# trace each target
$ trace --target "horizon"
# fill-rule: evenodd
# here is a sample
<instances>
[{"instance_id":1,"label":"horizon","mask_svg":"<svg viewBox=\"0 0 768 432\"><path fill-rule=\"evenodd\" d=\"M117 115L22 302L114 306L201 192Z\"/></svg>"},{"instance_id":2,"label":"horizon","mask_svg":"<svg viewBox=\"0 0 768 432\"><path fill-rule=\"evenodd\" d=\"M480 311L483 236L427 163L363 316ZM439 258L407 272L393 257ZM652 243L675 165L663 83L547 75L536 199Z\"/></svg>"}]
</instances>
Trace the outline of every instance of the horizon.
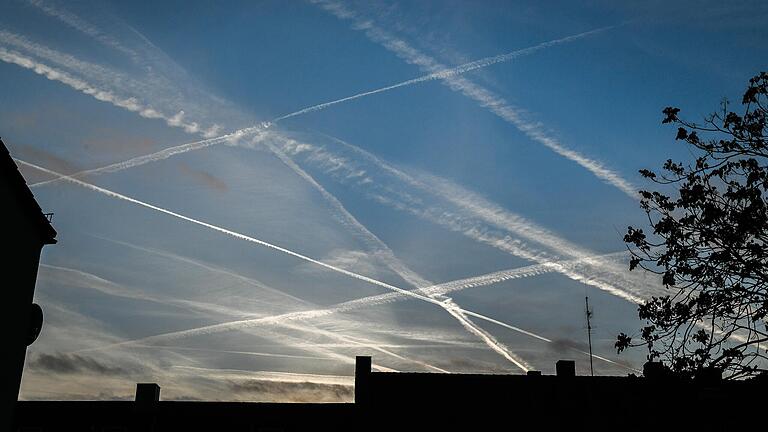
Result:
<instances>
[{"instance_id":1,"label":"horizon","mask_svg":"<svg viewBox=\"0 0 768 432\"><path fill-rule=\"evenodd\" d=\"M20 399L132 399L135 382L157 382L168 399L331 402L348 400L356 355L372 355L374 370L449 373L553 373L556 359L575 359L578 374L589 374L585 296L590 302L595 375L625 375L641 371L646 353L638 349L616 354L616 335L639 330L637 303L664 292L659 278L638 270L630 272L623 235L627 225L647 227L637 191L651 186L637 170L659 168L666 159L691 160L691 154L661 122L664 106L680 107L682 116L697 121L715 110L724 98L737 104L750 77L765 69L766 5L745 1L724 9L716 3L573 4L541 5L536 2L462 2L232 1L215 8L206 2L66 2L50 0L10 0L0 21L0 133L44 212L52 212L59 243L43 249L35 296L46 315L40 339L29 347Z\"/></svg>"}]
</instances>

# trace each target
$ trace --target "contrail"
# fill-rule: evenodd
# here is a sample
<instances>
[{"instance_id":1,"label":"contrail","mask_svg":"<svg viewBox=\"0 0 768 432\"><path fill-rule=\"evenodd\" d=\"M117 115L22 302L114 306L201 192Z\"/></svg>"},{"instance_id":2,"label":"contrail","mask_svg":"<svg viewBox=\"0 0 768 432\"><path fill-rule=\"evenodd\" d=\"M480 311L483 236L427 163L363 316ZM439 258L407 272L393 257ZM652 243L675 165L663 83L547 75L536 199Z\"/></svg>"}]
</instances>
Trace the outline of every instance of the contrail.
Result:
<instances>
[{"instance_id":1,"label":"contrail","mask_svg":"<svg viewBox=\"0 0 768 432\"><path fill-rule=\"evenodd\" d=\"M170 61L158 65L145 63L142 68L149 75L136 77L115 69L85 61L32 41L25 37L0 29L0 43L24 52L25 60L50 69L54 68L31 58L39 58L65 70L55 70L60 73L67 71L78 75L77 79L88 83L89 87L108 89L114 98L132 102L131 106L122 107L137 111L142 117L163 119L170 127L179 127L189 133L199 133L206 139L217 135L222 127L215 123L206 127L197 122L187 119L186 113L180 106L192 111L192 117L200 118L202 114L215 113L217 118L240 119L241 115L233 115L231 108L220 100L198 89L194 82L185 83L185 91L179 91L179 81L189 79L186 75L176 71L177 67ZM190 90L205 101L199 103L190 103L186 98ZM156 69L176 74L172 80L157 74ZM136 97L118 96L119 94L140 95L150 99L153 103L144 102ZM133 58L135 64L138 58ZM211 117L206 114L201 117ZM23 57L20 53L15 55Z\"/></svg>"},{"instance_id":2,"label":"contrail","mask_svg":"<svg viewBox=\"0 0 768 432\"><path fill-rule=\"evenodd\" d=\"M119 171L148 163L165 159L174 155L196 150L223 143L233 136L240 136L267 128L283 120L328 108L337 104L403 87L434 80L443 80L472 71L525 56L550 47L580 39L609 30L615 25L601 28L545 42L526 48L499 55L488 57L451 68L442 70L395 84L328 102L315 105L278 117L269 122L264 122L259 126L241 129L225 135L198 142L179 145L159 152L103 167L71 174L72 177L81 178L85 176ZM29 187L35 187L62 181L59 179L34 183Z\"/></svg>"},{"instance_id":3,"label":"contrail","mask_svg":"<svg viewBox=\"0 0 768 432\"><path fill-rule=\"evenodd\" d=\"M93 169L81 171L67 176L70 178L79 178L90 175L106 173L112 173L135 167L149 163L167 159L173 156L191 151L205 148L239 139L245 136L263 131L269 127L269 123L262 123L261 125L242 129L218 137L201 140L170 147L153 153L136 157L123 161ZM56 178L31 184L30 187L37 187L57 182L66 181L66 177L56 177Z\"/></svg>"},{"instance_id":4,"label":"contrail","mask_svg":"<svg viewBox=\"0 0 768 432\"><path fill-rule=\"evenodd\" d=\"M263 123L263 125L242 129L220 137L179 145L148 155L137 157L126 161L113 164L103 167L72 174L71 177L79 177L89 174L95 174L105 172L114 172L144 164L150 162L165 159L178 154L226 142L230 139L235 139L250 133L261 131L269 127L272 123ZM10 55L5 60L33 69L49 78L61 81L88 94L94 95L97 99L106 100L135 111L139 109L132 100L116 100L113 95L91 87L86 83L78 80L66 74L62 74L43 65L36 65L28 59L21 58L0 48L0 59L4 59L3 55ZM57 178L52 180L41 182L31 185L33 187L61 180ZM535 239L544 240L547 238L535 233ZM583 280L583 277L576 280Z\"/></svg>"},{"instance_id":5,"label":"contrail","mask_svg":"<svg viewBox=\"0 0 768 432\"><path fill-rule=\"evenodd\" d=\"M176 154L209 146L223 142L216 139L212 139L180 146L160 152L152 157L143 157L135 158L125 163L120 163L92 171L101 172L112 172L132 167L156 160L161 160ZM486 67L482 64L488 65L513 58L513 57L525 54L525 50L522 51L485 59L463 65L453 71L443 71L442 76L443 79L451 76L481 67ZM565 42L567 40L587 35L583 34L561 40L552 41L539 46L531 47L530 52L559 43ZM229 135L235 135L241 134L244 131L240 130ZM435 76L430 79L437 79L442 78L439 76ZM586 32L587 34L603 30L599 29L592 32ZM180 119L170 119L178 122ZM222 138L229 138L228 135ZM442 75L438 73L432 75Z\"/></svg>"},{"instance_id":6,"label":"contrail","mask_svg":"<svg viewBox=\"0 0 768 432\"><path fill-rule=\"evenodd\" d=\"M41 0L27 0L29 4L37 8L44 13L61 21L72 28L96 40L104 45L124 53L130 57L135 61L138 57L138 53L124 45L110 36L104 33L78 16L66 10L61 9Z\"/></svg>"},{"instance_id":7,"label":"contrail","mask_svg":"<svg viewBox=\"0 0 768 432\"><path fill-rule=\"evenodd\" d=\"M364 160L377 168L412 187L443 198L483 220L495 226L514 233L524 238L547 246L560 253L573 257L584 257L595 256L595 254L564 239L541 227L519 215L513 213L471 191L467 190L440 177L422 174L423 179L418 179L387 163L370 153L352 144L331 136L323 135L358 155Z\"/></svg>"},{"instance_id":8,"label":"contrail","mask_svg":"<svg viewBox=\"0 0 768 432\"><path fill-rule=\"evenodd\" d=\"M176 155L222 143L255 132L265 130L272 123L264 123L259 126L242 129L226 135L171 147L155 153L134 158L95 169L83 171L71 175L72 178L102 173L115 172L152 162L163 160ZM6 32L0 32L0 40L28 50L80 70L96 71L103 74L108 73L94 65L86 64L70 56L63 55ZM64 72L53 69L17 54L8 51L5 56L0 58L28 68L34 66L34 71L43 71L48 78L57 80L89 94L91 87L85 82L75 78ZM365 237L383 245L383 243L354 219L333 196L329 194L310 177L294 166L293 170L315 186L331 204L340 209L342 220L351 221L352 226L362 232ZM389 248L383 247L380 256L393 270L408 281L420 286L430 285L397 259ZM134 98L123 102L111 93L101 91L101 99L131 110L141 112L145 111ZM29 186L36 187L61 181L61 177L39 182ZM167 120L171 125L181 125L181 114ZM286 165L291 163L275 148L270 148ZM505 350L500 345L490 346L494 351ZM474 325L462 320L462 325L466 328ZM188 128L188 132L197 132L196 124L194 129ZM487 343L491 343L492 339L482 338ZM472 332L479 334L479 329Z\"/></svg>"},{"instance_id":9,"label":"contrail","mask_svg":"<svg viewBox=\"0 0 768 432\"><path fill-rule=\"evenodd\" d=\"M109 295L154 302L159 304L176 306L194 310L199 310L232 316L254 315L240 310L236 310L213 304L208 303L160 297L148 295L142 292L128 289L118 284L87 272L65 267L56 266L45 264L40 264L41 268L48 269L75 274L86 282L89 287ZM422 361L407 358L385 349L377 347L373 342L358 342L346 336L306 326L293 325L285 323L280 326L298 331L320 335L357 346L366 347L401 360L418 364L428 369L444 373L451 373L443 369L431 365ZM312 346L305 349L328 355L330 351L322 347ZM285 341L286 335L282 334L275 335L270 333L270 337Z\"/></svg>"},{"instance_id":10,"label":"contrail","mask_svg":"<svg viewBox=\"0 0 768 432\"><path fill-rule=\"evenodd\" d=\"M567 257L591 257L597 255L574 245L529 221L456 187L440 186L440 182L419 180L389 165L363 150L342 141L333 139L353 151L358 160L351 160L342 154L329 152L326 148L298 141L286 142L283 151L296 157L303 152L305 161L318 165L327 173L343 181L358 173L365 173L362 180L355 182L364 189L364 193L373 200L462 234L474 240L522 258L539 263L545 263L573 280L593 286L634 303L642 303L639 290L616 266L596 259L589 261L597 269L610 275L613 280L601 279L595 271L584 273L560 267L551 261L561 260L563 256L554 256L537 250L496 230L488 229L486 222L533 242L540 243ZM404 191L412 189L421 190L452 205L447 209L437 205L425 205L425 200Z\"/></svg>"},{"instance_id":11,"label":"contrail","mask_svg":"<svg viewBox=\"0 0 768 432\"><path fill-rule=\"evenodd\" d=\"M293 117L321 110L337 104L416 84L428 81L443 80L472 71L500 63L507 62L523 56L529 55L541 50L557 45L566 43L593 35L612 29L617 26L608 26L593 30L541 43L533 46L494 56L487 57L451 68L442 70L401 82L339 99L307 107L292 113L284 115L273 120L274 123Z\"/></svg>"},{"instance_id":12,"label":"contrail","mask_svg":"<svg viewBox=\"0 0 768 432\"><path fill-rule=\"evenodd\" d=\"M498 321L477 313L469 311L454 305L446 304L441 301L410 291L395 286L366 276L331 265L271 243L221 227L187 216L157 206L83 181L64 175L48 169L19 159L14 159L19 163L54 176L63 177L70 182L99 193L135 204L206 228L246 241L268 248L341 274L396 292L433 304L456 311L484 320L494 323Z\"/></svg>"},{"instance_id":13,"label":"contrail","mask_svg":"<svg viewBox=\"0 0 768 432\"><path fill-rule=\"evenodd\" d=\"M242 316L255 317L259 315L206 302L176 299L170 297L151 295L140 290L130 289L112 281L103 278L94 274L72 268L40 263L40 268L44 270L50 270L75 275L79 278L81 283L77 284L77 287L82 287L100 292L107 295L145 301L164 305L177 307L185 309L189 311L200 311L233 317ZM56 280L61 283L60 277Z\"/></svg>"},{"instance_id":14,"label":"contrail","mask_svg":"<svg viewBox=\"0 0 768 432\"><path fill-rule=\"evenodd\" d=\"M601 162L587 157L573 150L567 148L556 139L550 136L539 123L529 121L522 110L509 104L502 98L462 77L453 75L445 78L442 82L453 90L459 92L514 126L534 141L550 149L556 153L578 164L606 183L614 186L633 199L637 198L637 188L615 171L607 167ZM370 40L379 44L407 62L415 65L427 72L436 73L448 69L431 57L423 53L403 40L399 39L378 27L369 20L364 19L337 2L325 0L310 0L341 20L352 20L354 30L363 31Z\"/></svg>"},{"instance_id":15,"label":"contrail","mask_svg":"<svg viewBox=\"0 0 768 432\"><path fill-rule=\"evenodd\" d=\"M209 272L229 277L240 281L261 291L258 295L263 302L264 292L277 296L294 304L304 307L312 307L317 306L310 302L270 286L260 281L229 270L174 253L163 250L142 246L110 238L97 236L92 236L98 239L132 249L146 253L170 259L197 267Z\"/></svg>"},{"instance_id":16,"label":"contrail","mask_svg":"<svg viewBox=\"0 0 768 432\"><path fill-rule=\"evenodd\" d=\"M342 223L360 234L364 242L375 255L397 274L406 281L417 288L424 288L433 284L419 275L407 266L395 256L393 251L380 239L357 220L339 201L280 150L268 142L264 142L265 146L277 156L281 161L318 190L318 191L332 207L337 214ZM527 372L531 367L502 344L467 318L444 305L448 301L452 299L446 299L439 303L452 317L458 320L460 324L472 334L480 338L489 348L498 353L518 367ZM427 294L428 297L437 299L435 295Z\"/></svg>"},{"instance_id":17,"label":"contrail","mask_svg":"<svg viewBox=\"0 0 768 432\"><path fill-rule=\"evenodd\" d=\"M455 318L471 333L476 335L495 351L514 364L524 372L527 372L533 368L530 365L522 359L512 353L508 348L487 332L476 325L461 312L455 309L445 309ZM450 299L445 302L449 302L455 305Z\"/></svg>"},{"instance_id":18,"label":"contrail","mask_svg":"<svg viewBox=\"0 0 768 432\"><path fill-rule=\"evenodd\" d=\"M17 65L30 70L52 81L58 81L78 91L91 96L100 101L106 102L118 107L137 113L141 116L147 118L164 120L169 126L180 127L190 133L200 132L198 123L186 123L182 121L184 112L180 112L172 116L166 115L148 106L141 104L137 99L132 97L126 98L87 82L68 73L36 61L17 52L0 47L0 61Z\"/></svg>"},{"instance_id":19,"label":"contrail","mask_svg":"<svg viewBox=\"0 0 768 432\"><path fill-rule=\"evenodd\" d=\"M189 258L166 252L140 246L129 243L116 240L96 237L111 242L130 248L153 254L159 255L193 265L209 271L226 275L240 280L264 290L281 295L292 301L297 302L305 306L314 307L318 307L316 305L280 291L255 280L231 271L214 267L209 265ZM303 327L283 323L282 326L294 329L303 332L318 334L345 342L349 345L354 346L363 346L393 357L406 361L418 364L428 369L444 373L450 373L449 371L437 367L425 362L401 356L382 347L372 341L364 340L362 342L353 340L350 336L343 335L332 332L325 331L318 328ZM241 311L236 311L241 315L246 312Z\"/></svg>"},{"instance_id":20,"label":"contrail","mask_svg":"<svg viewBox=\"0 0 768 432\"><path fill-rule=\"evenodd\" d=\"M151 336L134 340L124 341L113 344L81 351L101 350L121 346L132 345L136 343L154 343L180 339L188 337L212 334L229 331L239 330L266 325L283 325L287 322L301 320L308 320L326 317L338 313L349 312L360 308L389 303L406 299L411 297L398 292L391 292L348 301L327 308L287 313L266 317L228 322ZM422 289L423 292L428 292L433 295L442 295L465 289L489 285L500 282L520 278L534 276L552 271L551 267L538 264L514 269L506 270L449 282ZM523 329L494 320L488 321L503 327L547 343L552 343L552 340ZM593 357L621 367L628 367L593 354ZM580 260L572 260L559 263L564 266L578 265ZM606 257L625 255L623 251L602 256Z\"/></svg>"}]
</instances>

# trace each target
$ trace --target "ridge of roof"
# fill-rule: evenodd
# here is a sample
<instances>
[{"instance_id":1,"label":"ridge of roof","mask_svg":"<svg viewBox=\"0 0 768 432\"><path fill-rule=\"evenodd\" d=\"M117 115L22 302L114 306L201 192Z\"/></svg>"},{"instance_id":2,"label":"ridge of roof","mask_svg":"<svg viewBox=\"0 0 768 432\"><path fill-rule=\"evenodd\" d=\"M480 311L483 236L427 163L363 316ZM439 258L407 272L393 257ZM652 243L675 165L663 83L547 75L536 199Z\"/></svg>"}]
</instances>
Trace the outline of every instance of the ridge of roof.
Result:
<instances>
[{"instance_id":1,"label":"ridge of roof","mask_svg":"<svg viewBox=\"0 0 768 432\"><path fill-rule=\"evenodd\" d=\"M46 216L43 212L10 153L4 142L0 138L0 176L10 184L12 193L14 193L23 211L29 215L37 225L44 244L55 244L57 233Z\"/></svg>"}]
</instances>

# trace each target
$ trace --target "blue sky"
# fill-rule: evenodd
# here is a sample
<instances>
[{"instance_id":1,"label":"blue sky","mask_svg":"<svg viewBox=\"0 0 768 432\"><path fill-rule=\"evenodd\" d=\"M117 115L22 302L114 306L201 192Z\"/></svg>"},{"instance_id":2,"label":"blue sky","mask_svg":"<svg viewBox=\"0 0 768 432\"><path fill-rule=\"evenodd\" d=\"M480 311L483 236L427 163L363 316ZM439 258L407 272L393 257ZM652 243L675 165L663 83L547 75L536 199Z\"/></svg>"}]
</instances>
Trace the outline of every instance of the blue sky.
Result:
<instances>
[{"instance_id":1,"label":"blue sky","mask_svg":"<svg viewBox=\"0 0 768 432\"><path fill-rule=\"evenodd\" d=\"M520 373L528 368L551 372L557 358L574 358L581 373L588 367L583 301L587 294L595 309L596 374L626 374L644 362L641 350L617 357L612 347L616 333L637 329L636 302L662 291L652 276L627 272L622 233L627 225L645 223L632 191L645 186L636 170L691 156L672 140L674 132L660 124L662 107L674 104L695 120L713 111L724 96L737 102L748 78L764 69L767 7L759 2L716 3L614 2L292 2L60 2L52 0L7 0L0 22L0 133L16 158L50 172L19 162L30 185L75 173L76 179L32 186L43 209L54 212L60 243L45 249L36 295L47 316L43 335L30 349L21 393L24 398L103 399L130 397L135 381L157 381L168 398L263 400L349 400L354 355L369 354L381 370ZM331 269L111 195L109 191L322 261ZM279 116L431 74L443 75L276 121ZM455 66L536 46L502 61L459 74ZM418 289L419 296L381 297L395 289ZM79 173L128 160L133 162L98 173ZM157 151L182 146L168 158ZM372 278L367 283L336 270ZM303 388L293 382L328 384ZM247 127L241 135L216 138Z\"/></svg>"}]
</instances>

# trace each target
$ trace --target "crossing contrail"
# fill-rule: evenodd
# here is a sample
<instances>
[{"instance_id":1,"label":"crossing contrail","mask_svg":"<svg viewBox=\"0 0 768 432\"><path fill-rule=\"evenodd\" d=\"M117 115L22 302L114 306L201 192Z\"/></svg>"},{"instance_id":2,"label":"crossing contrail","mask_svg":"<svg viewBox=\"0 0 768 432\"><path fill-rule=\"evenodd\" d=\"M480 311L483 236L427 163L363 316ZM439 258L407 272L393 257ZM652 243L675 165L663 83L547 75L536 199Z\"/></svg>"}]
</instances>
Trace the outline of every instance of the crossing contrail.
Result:
<instances>
[{"instance_id":1,"label":"crossing contrail","mask_svg":"<svg viewBox=\"0 0 768 432\"><path fill-rule=\"evenodd\" d=\"M21 54L15 51L0 47L0 61L16 65L29 70L50 80L59 82L100 101L109 103L117 107L136 113L145 118L164 120L169 126L182 128L189 133L203 132L198 124L194 122L189 123L182 120L185 112L181 111L173 115L164 114L153 108L142 103L134 97L124 97L102 87L75 76L65 71L50 66ZM208 135L210 130L203 133Z\"/></svg>"},{"instance_id":2,"label":"crossing contrail","mask_svg":"<svg viewBox=\"0 0 768 432\"><path fill-rule=\"evenodd\" d=\"M93 170L88 170L88 174L107 172L114 172L140 165L150 162L165 159L174 155L203 148L225 142L230 139L252 132L269 127L269 122L258 127L248 128L220 137L186 144L161 151L151 155L147 155ZM506 54L487 58L465 64L450 70L441 71L403 83L399 86L413 84L419 82L437 79L443 79L500 62L507 61L519 56L528 54L544 48L606 30L604 28L547 42L536 46ZM301 110L293 114L276 119L273 123L279 120L308 112L315 111L342 101L332 103ZM97 96L104 97L103 92L97 92ZM72 176L86 175L84 173L78 173ZM362 97L359 95L351 98Z\"/></svg>"},{"instance_id":3,"label":"crossing contrail","mask_svg":"<svg viewBox=\"0 0 768 432\"><path fill-rule=\"evenodd\" d=\"M252 133L263 132L274 123L267 122L257 126L242 129L220 137L207 139L184 144L165 149L148 155L141 156L102 167L73 174L69 177L77 178L85 175L119 171L148 163L165 159L183 153L227 142ZM135 101L117 99L110 93L91 87L86 83L72 77L26 59L21 58L0 48L0 59L5 59L4 55L11 55L10 61L31 69L52 79L60 81L95 97L101 100L105 100L134 111L141 109L135 106ZM624 293L616 291L613 287L603 284L601 288L606 289L615 294L636 302L636 297L630 298ZM46 181L37 183L30 186L34 187L62 180L58 178ZM538 233L532 233L536 241L547 240L548 236L542 236ZM527 252L515 246L514 250L507 250L513 253L520 253ZM522 257L536 258L524 253ZM585 279L578 275L573 275L579 280ZM520 231L519 234L525 234L525 231ZM506 228L511 225L505 224Z\"/></svg>"},{"instance_id":4,"label":"crossing contrail","mask_svg":"<svg viewBox=\"0 0 768 432\"><path fill-rule=\"evenodd\" d=\"M218 226L133 198L65 175L19 159L15 159L17 162L53 176L62 177L66 180L77 185L108 196L125 201L195 224L241 240L247 241L316 265L361 281L378 286L429 303L486 321L495 323L499 321L478 313L470 311L448 303L371 278L318 260L280 246ZM510 330L517 327L506 325ZM330 313L325 310L321 315Z\"/></svg>"},{"instance_id":5,"label":"crossing contrail","mask_svg":"<svg viewBox=\"0 0 768 432\"><path fill-rule=\"evenodd\" d=\"M240 129L231 133L216 137L182 144L164 149L160 151L132 158L127 160L88 170L84 170L64 177L56 177L52 179L38 182L28 185L31 187L37 187L62 181L66 181L66 177L78 179L87 176L106 173L113 173L149 163L167 159L176 155L205 148L239 139L248 135L264 131L270 126L269 123L262 123L261 125Z\"/></svg>"},{"instance_id":6,"label":"crossing contrail","mask_svg":"<svg viewBox=\"0 0 768 432\"><path fill-rule=\"evenodd\" d=\"M337 211L343 223L347 223L362 234L366 243L371 244L379 251L379 257L399 275L412 284L423 287L431 284L419 276L396 258L389 248L348 213L340 203L321 186L288 159L278 149L270 147L273 153L298 174L315 186ZM97 174L115 172L166 159L175 155L205 148L230 141L248 134L265 130L280 119L257 126L243 129L222 136L179 145L156 152L98 168L69 175L74 178ZM92 90L93 86L62 71L58 71L43 64L4 49L0 54L0 60L11 62L21 66L33 69L49 78L63 83L121 107L134 111L146 112L135 99L123 101L110 92ZM102 75L108 75L114 80L118 80L111 72L92 64L87 64L72 57L51 50L10 33L0 31L0 40L68 66L82 72L97 72ZM512 58L512 53L495 59L491 58L461 66L467 70L480 67L481 62L490 64ZM495 352L504 351L507 349L499 344L494 344L493 338L481 337ZM472 328L475 324L448 311L453 316L458 318L464 328ZM29 185L35 187L62 181L60 177ZM181 114L167 120L169 124L181 125ZM482 329L469 330L474 334L481 335ZM197 125L194 130L189 128L188 132L197 132ZM505 358L511 358L511 353L505 353ZM534 47L531 52L544 47ZM314 110L323 109L316 106Z\"/></svg>"},{"instance_id":7,"label":"crossing contrail","mask_svg":"<svg viewBox=\"0 0 768 432\"><path fill-rule=\"evenodd\" d=\"M472 71L525 56L550 47L566 43L606 31L616 26L609 26L545 42L526 48L499 55L488 57L451 68L444 69L419 77L369 91L304 108L294 112L281 116L257 126L241 129L228 134L200 141L179 145L154 153L98 168L78 172L70 175L75 178L119 171L152 162L163 160L175 155L197 150L224 143L230 139L266 129L282 120L322 110L337 104L388 91L403 87L434 80L443 80ZM30 184L30 187L36 187L61 181L59 178ZM68 84L76 88L89 86L82 82L77 85ZM3 56L0 50L0 60L6 60ZM12 62L18 64L18 60Z\"/></svg>"},{"instance_id":8,"label":"crossing contrail","mask_svg":"<svg viewBox=\"0 0 768 432\"><path fill-rule=\"evenodd\" d=\"M637 188L618 173L601 162L583 155L566 147L555 138L550 135L540 123L528 119L525 111L512 105L492 92L460 76L452 75L441 81L451 89L475 101L482 107L514 126L532 140L548 148L557 154L576 163L604 182L617 188L632 199L637 199ZM338 2L329 0L310 0L341 20L349 20L353 22L353 29L364 32L367 38L383 47L410 64L418 66L421 70L432 73L437 73L446 69L446 67L403 40L396 37L374 24L371 20L365 19Z\"/></svg>"},{"instance_id":9,"label":"crossing contrail","mask_svg":"<svg viewBox=\"0 0 768 432\"><path fill-rule=\"evenodd\" d=\"M124 341L83 351L102 350L122 346L128 346L139 343L153 343L164 342L191 337L245 329L254 327L274 325L282 326L289 322L323 318L334 314L349 312L365 307L369 307L406 299L411 297L398 292L391 292L352 300L328 307L320 309L292 312L266 317L247 319L216 324L151 336L133 340ZM485 286L504 281L538 275L553 271L551 267L536 264L448 282L417 290L435 295L442 295L470 288ZM489 322L547 343L553 343L552 340L521 328L494 320ZM594 358L635 371L634 369L598 355L593 355ZM564 266L577 266L581 260L576 259L559 263ZM601 256L605 258L627 254L623 251ZM576 349L577 352L588 355L582 351ZM470 315L475 313L466 313Z\"/></svg>"},{"instance_id":10,"label":"crossing contrail","mask_svg":"<svg viewBox=\"0 0 768 432\"><path fill-rule=\"evenodd\" d=\"M472 322L465 314L455 309L449 309L445 309L464 326L466 330L480 338L487 345L502 356L514 364L524 372L528 372L532 368L529 364L519 357L515 355L503 344L490 334ZM450 302L453 303L452 300L447 300L446 303Z\"/></svg>"},{"instance_id":11,"label":"crossing contrail","mask_svg":"<svg viewBox=\"0 0 768 432\"><path fill-rule=\"evenodd\" d=\"M510 61L520 57L525 56L550 47L570 42L606 31L617 26L609 26L545 42L526 48L499 55L487 57L451 68L442 70L419 77L376 89L359 93L354 95L319 104L307 107L292 113L284 115L273 120L275 123L289 118L325 109L334 105L345 102L424 82L436 80L442 80L496 64Z\"/></svg>"},{"instance_id":12,"label":"crossing contrail","mask_svg":"<svg viewBox=\"0 0 768 432\"><path fill-rule=\"evenodd\" d=\"M642 295L653 290L634 276L628 275L614 263L594 258L597 254L575 245L530 221L455 185L435 177L416 178L392 166L363 150L338 139L330 138L335 142L345 147L340 151L302 141L283 141L283 151L293 157L318 166L327 173L344 182L360 173L365 173L354 184L361 187L367 197L379 203L416 216L508 253L534 262L546 264L570 279L593 286L634 303L641 303ZM588 272L558 267L557 261L569 258L587 258L592 267ZM505 232L511 233L551 249L557 254L546 253L510 237ZM428 200L414 193L428 193ZM434 204L426 204L436 198L441 201Z\"/></svg>"},{"instance_id":13,"label":"crossing contrail","mask_svg":"<svg viewBox=\"0 0 768 432\"><path fill-rule=\"evenodd\" d=\"M318 307L313 304L268 286L258 281L231 271L211 266L205 263L175 254L112 239L97 237L103 240L115 243L130 248L176 260L196 266L208 271L222 274L242 281L261 289L281 295L306 307ZM347 347L352 346L359 346L366 347L398 359L418 364L426 368L437 372L450 373L449 371L419 360L404 357L386 349L373 341L361 339L356 341L351 336L343 335L337 333L325 331L320 329L288 324L288 322L283 322L280 326L294 329L298 331L316 334L347 342ZM236 311L241 315L246 313L243 311ZM327 348L327 343L323 345Z\"/></svg>"},{"instance_id":14,"label":"crossing contrail","mask_svg":"<svg viewBox=\"0 0 768 432\"><path fill-rule=\"evenodd\" d=\"M419 275L402 262L386 244L370 231L351 214L346 209L336 197L331 194L280 150L270 143L265 141L265 146L277 156L280 160L311 185L315 187L318 191L333 208L341 222L350 228L353 232L357 232L373 254L383 261L386 265L407 282L417 288L424 288L433 284ZM531 367L506 347L466 317L445 306L450 299L442 299L440 305L470 333L478 337L492 350L498 353L518 367L527 372ZM425 294L431 298L440 300L435 294Z\"/></svg>"}]
</instances>

